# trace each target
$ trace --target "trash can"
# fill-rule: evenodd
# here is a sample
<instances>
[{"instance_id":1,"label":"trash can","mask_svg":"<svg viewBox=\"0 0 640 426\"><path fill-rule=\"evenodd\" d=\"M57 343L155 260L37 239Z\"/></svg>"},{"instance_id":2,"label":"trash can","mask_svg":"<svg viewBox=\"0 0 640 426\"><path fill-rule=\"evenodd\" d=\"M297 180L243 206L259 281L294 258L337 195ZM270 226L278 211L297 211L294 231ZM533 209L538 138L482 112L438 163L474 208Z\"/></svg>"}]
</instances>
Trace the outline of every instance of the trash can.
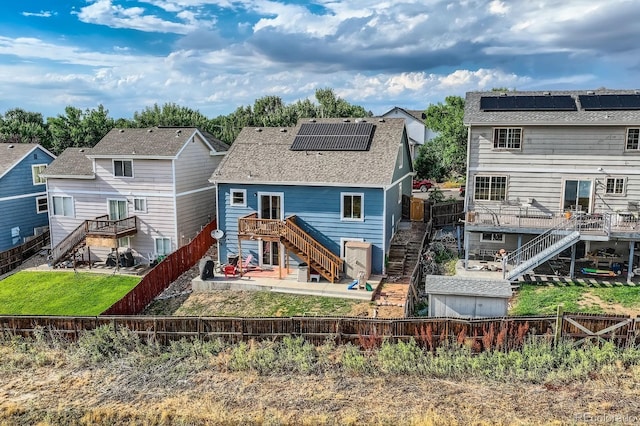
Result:
<instances>
[{"instance_id":1,"label":"trash can","mask_svg":"<svg viewBox=\"0 0 640 426\"><path fill-rule=\"evenodd\" d=\"M307 282L308 266L306 263L300 263L298 266L298 282Z\"/></svg>"}]
</instances>

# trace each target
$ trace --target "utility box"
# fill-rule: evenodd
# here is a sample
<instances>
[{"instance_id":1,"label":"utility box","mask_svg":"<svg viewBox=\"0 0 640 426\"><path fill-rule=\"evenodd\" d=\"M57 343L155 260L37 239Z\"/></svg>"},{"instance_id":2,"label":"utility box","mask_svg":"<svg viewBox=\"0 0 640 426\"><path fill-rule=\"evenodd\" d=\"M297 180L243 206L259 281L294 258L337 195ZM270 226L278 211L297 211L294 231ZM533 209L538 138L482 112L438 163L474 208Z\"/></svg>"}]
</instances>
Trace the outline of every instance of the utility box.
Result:
<instances>
[{"instance_id":1,"label":"utility box","mask_svg":"<svg viewBox=\"0 0 640 426\"><path fill-rule=\"evenodd\" d=\"M360 271L364 273L364 280L370 279L371 271L372 245L368 242L350 241L345 242L345 274L347 278L354 279L363 278L359 275Z\"/></svg>"}]
</instances>

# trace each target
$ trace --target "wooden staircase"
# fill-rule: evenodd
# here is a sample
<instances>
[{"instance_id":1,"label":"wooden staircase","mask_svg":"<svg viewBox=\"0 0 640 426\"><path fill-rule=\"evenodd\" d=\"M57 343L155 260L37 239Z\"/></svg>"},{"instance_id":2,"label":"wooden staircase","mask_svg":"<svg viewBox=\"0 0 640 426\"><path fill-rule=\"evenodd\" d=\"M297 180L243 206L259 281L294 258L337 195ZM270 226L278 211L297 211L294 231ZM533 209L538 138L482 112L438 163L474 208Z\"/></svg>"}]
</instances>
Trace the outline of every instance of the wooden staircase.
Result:
<instances>
[{"instance_id":1,"label":"wooden staircase","mask_svg":"<svg viewBox=\"0 0 640 426\"><path fill-rule=\"evenodd\" d=\"M340 279L343 261L302 229L295 223L295 216L291 216L282 224L281 235L281 242L286 248L294 253L308 264L310 269L315 271L332 283Z\"/></svg>"},{"instance_id":2,"label":"wooden staircase","mask_svg":"<svg viewBox=\"0 0 640 426\"><path fill-rule=\"evenodd\" d=\"M251 239L263 237L276 238L290 251L294 253L303 261L307 263L310 269L316 272L332 283L339 281L341 275L343 260L320 243L296 224L296 216L290 216L284 221L273 219L264 219L258 218L256 213L238 219L238 236Z\"/></svg>"},{"instance_id":3,"label":"wooden staircase","mask_svg":"<svg viewBox=\"0 0 640 426\"><path fill-rule=\"evenodd\" d=\"M119 220L109 220L107 214L92 220L85 220L53 248L51 252L51 265L54 266L74 255L79 249L87 245L87 238L90 237L114 240L129 235L134 235L137 231L137 217L133 216Z\"/></svg>"}]
</instances>

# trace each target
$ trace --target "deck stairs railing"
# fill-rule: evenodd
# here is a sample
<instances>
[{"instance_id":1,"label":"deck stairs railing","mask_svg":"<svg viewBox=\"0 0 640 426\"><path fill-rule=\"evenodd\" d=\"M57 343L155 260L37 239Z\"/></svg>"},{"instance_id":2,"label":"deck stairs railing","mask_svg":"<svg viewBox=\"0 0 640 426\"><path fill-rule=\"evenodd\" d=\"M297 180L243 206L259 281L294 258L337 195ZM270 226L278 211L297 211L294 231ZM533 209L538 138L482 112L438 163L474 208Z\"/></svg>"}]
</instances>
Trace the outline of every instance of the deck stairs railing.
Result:
<instances>
[{"instance_id":1,"label":"deck stairs railing","mask_svg":"<svg viewBox=\"0 0 640 426\"><path fill-rule=\"evenodd\" d=\"M558 225L537 236L533 239L514 251L505 256L503 260L503 277L508 280L512 281L520 277L527 271L538 266L577 242L581 239L581 234L579 228L580 220L572 216Z\"/></svg>"},{"instance_id":2,"label":"deck stairs railing","mask_svg":"<svg viewBox=\"0 0 640 426\"><path fill-rule=\"evenodd\" d=\"M124 219L116 220L109 220L108 215L104 215L93 219L84 221L54 247L51 252L51 265L54 266L69 258L81 248L86 245L87 236L93 236L109 238L117 238L124 235L129 235L137 231L137 216L132 216Z\"/></svg>"},{"instance_id":3,"label":"deck stairs railing","mask_svg":"<svg viewBox=\"0 0 640 426\"><path fill-rule=\"evenodd\" d=\"M343 260L332 252L299 226L296 222L296 216L290 216L284 221L273 219L264 219L258 218L256 212L239 219L238 232L242 235L249 235L254 238L267 237L277 237L286 248L293 252L311 268L328 280L333 283L339 280L341 275Z\"/></svg>"},{"instance_id":4,"label":"deck stairs railing","mask_svg":"<svg viewBox=\"0 0 640 426\"><path fill-rule=\"evenodd\" d=\"M87 221L84 221L76 228L54 247L52 248L51 255L51 266L54 266L68 258L71 254L75 252L86 244Z\"/></svg>"}]
</instances>

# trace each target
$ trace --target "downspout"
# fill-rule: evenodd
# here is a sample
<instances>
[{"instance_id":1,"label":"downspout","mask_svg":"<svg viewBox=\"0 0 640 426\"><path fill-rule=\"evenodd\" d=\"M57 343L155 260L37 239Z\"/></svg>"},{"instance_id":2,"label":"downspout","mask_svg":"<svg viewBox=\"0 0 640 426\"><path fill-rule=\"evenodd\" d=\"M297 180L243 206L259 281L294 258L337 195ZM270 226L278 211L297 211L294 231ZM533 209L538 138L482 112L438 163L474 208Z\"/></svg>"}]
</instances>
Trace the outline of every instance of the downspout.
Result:
<instances>
[{"instance_id":1,"label":"downspout","mask_svg":"<svg viewBox=\"0 0 640 426\"><path fill-rule=\"evenodd\" d=\"M177 204L177 190L176 181L175 158L171 160L172 170L173 200L174 232L176 245L175 247L176 251L180 246L179 241L178 225Z\"/></svg>"},{"instance_id":2,"label":"downspout","mask_svg":"<svg viewBox=\"0 0 640 426\"><path fill-rule=\"evenodd\" d=\"M387 206L386 202L387 196L387 190L384 186L382 187L383 193L383 227L382 231L383 253L382 274L386 276L386 269L387 247L386 235L387 221Z\"/></svg>"},{"instance_id":3,"label":"downspout","mask_svg":"<svg viewBox=\"0 0 640 426\"><path fill-rule=\"evenodd\" d=\"M470 163L471 141L471 124L468 128L467 143L467 168L466 173L465 184L464 205L463 210L465 213L465 220L464 243L464 270L468 269L469 259L469 240L466 222L468 204L468 200L470 189L469 185Z\"/></svg>"}]
</instances>

